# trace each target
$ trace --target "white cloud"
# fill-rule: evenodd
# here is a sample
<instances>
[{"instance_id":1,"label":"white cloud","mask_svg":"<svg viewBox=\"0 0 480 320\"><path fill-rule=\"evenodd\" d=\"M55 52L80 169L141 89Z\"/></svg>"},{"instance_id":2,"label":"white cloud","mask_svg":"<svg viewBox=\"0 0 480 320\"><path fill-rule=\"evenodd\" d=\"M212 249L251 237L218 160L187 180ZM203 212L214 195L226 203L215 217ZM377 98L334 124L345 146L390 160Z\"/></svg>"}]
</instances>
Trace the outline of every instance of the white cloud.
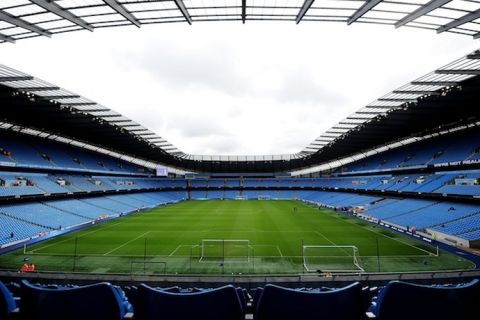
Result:
<instances>
[{"instance_id":1,"label":"white cloud","mask_svg":"<svg viewBox=\"0 0 480 320\"><path fill-rule=\"evenodd\" d=\"M0 47L0 58L2 63L56 84L98 102L127 116L151 129L186 152L197 154L273 154L298 152L315 138L342 119L382 95L475 49L477 44L469 37L408 28L395 29L385 26L356 24L352 26L330 23L251 22L244 24L215 22L189 25L169 24L145 26L140 30L133 28L117 28L57 35L50 39L40 38L18 41L16 45L5 44Z\"/></svg>"}]
</instances>

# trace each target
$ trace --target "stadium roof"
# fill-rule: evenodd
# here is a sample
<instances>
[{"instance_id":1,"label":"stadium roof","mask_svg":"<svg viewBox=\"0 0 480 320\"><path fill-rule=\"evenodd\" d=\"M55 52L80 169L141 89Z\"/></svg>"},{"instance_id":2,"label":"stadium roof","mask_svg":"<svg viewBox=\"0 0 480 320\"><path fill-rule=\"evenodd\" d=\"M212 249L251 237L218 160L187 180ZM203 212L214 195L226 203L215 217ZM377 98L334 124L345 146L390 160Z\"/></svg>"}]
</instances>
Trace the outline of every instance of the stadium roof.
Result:
<instances>
[{"instance_id":1,"label":"stadium roof","mask_svg":"<svg viewBox=\"0 0 480 320\"><path fill-rule=\"evenodd\" d=\"M438 33L450 32L468 35L480 39L480 2L476 0L353 0L197 0L1 0L0 5L0 42L13 42L17 40L41 36L50 37L55 34L82 30L93 31L97 28L124 26L140 27L147 24L184 22L190 24L205 21L239 21L244 22L254 20L290 21L294 23L317 21L328 22L341 22L349 25L353 23L369 23L387 25L398 27L410 27L430 29Z\"/></svg>"},{"instance_id":2,"label":"stadium roof","mask_svg":"<svg viewBox=\"0 0 480 320\"><path fill-rule=\"evenodd\" d=\"M446 95L446 92L458 86L463 82L480 74L480 51L476 51L428 74L417 79L385 95L369 104L346 118L328 130L316 139L301 152L306 153L316 153L324 147L339 140L340 138L344 139L354 132L369 128L380 119L385 118L387 121L395 118L395 120L405 124L397 115L393 115L394 111L402 111L418 109L419 102L429 97L433 98ZM382 125L381 132L384 135L390 132L397 132L396 125ZM361 141L355 141L355 138L350 138L349 143L356 145ZM380 132L369 132L368 135L373 135L381 133Z\"/></svg>"},{"instance_id":3,"label":"stadium roof","mask_svg":"<svg viewBox=\"0 0 480 320\"><path fill-rule=\"evenodd\" d=\"M98 146L137 158L165 164L186 170L208 172L285 172L329 162L402 139L464 124L475 123L480 120L480 51L476 51L411 82L376 100L332 127L299 153L286 155L240 156L192 155L184 153L167 141L150 130L114 111L88 99L22 72L0 65L0 100L2 104L0 111L0 118L14 125L46 132Z\"/></svg>"}]
</instances>

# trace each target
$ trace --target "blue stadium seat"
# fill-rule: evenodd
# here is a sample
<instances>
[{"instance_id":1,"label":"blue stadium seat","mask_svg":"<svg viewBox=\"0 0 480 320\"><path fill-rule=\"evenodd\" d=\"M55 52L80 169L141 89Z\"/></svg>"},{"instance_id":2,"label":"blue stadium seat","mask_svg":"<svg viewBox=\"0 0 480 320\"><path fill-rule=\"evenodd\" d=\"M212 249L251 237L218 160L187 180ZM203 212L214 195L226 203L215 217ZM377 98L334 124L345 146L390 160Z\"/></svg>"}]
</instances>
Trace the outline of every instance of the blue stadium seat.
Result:
<instances>
[{"instance_id":1,"label":"blue stadium seat","mask_svg":"<svg viewBox=\"0 0 480 320\"><path fill-rule=\"evenodd\" d=\"M237 293L237 289L230 285L214 289L190 293L175 293L158 290L142 284L138 290L136 305L134 305L135 319L140 320L166 319L187 320L193 319L198 320L240 320L244 318L244 311Z\"/></svg>"},{"instance_id":2,"label":"blue stadium seat","mask_svg":"<svg viewBox=\"0 0 480 320\"><path fill-rule=\"evenodd\" d=\"M318 292L300 291L275 285L266 285L259 299L256 310L255 317L256 320L289 320L318 319L347 320L364 319L365 315L363 306L362 289L361 285L357 282L343 288L323 292L323 291Z\"/></svg>"},{"instance_id":3,"label":"blue stadium seat","mask_svg":"<svg viewBox=\"0 0 480 320\"><path fill-rule=\"evenodd\" d=\"M16 304L12 295L2 282L0 282L0 319L8 319L9 315L16 309Z\"/></svg>"},{"instance_id":4,"label":"blue stadium seat","mask_svg":"<svg viewBox=\"0 0 480 320\"><path fill-rule=\"evenodd\" d=\"M124 319L128 314L128 308L125 300L120 294L118 289L108 283L101 283L73 288L61 288L57 289L45 288L32 285L27 281L23 279L21 289L21 301L20 312L22 319L47 319L92 320L115 320Z\"/></svg>"},{"instance_id":5,"label":"blue stadium seat","mask_svg":"<svg viewBox=\"0 0 480 320\"><path fill-rule=\"evenodd\" d=\"M407 319L411 320L440 319L453 319L457 320L478 319L478 305L480 301L480 281L476 279L464 285L452 286L430 286L413 284L399 281L391 281L385 288L381 290L377 300L377 304L374 312L377 317L382 320L402 320Z\"/></svg>"}]
</instances>

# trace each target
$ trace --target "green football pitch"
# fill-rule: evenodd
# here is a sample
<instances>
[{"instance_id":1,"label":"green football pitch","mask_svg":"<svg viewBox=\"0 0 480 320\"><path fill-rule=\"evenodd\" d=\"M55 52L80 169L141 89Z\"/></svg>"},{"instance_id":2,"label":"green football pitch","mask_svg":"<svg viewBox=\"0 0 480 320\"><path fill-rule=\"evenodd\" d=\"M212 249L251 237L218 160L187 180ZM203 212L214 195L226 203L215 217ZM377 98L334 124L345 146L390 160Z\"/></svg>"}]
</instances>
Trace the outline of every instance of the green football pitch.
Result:
<instances>
[{"instance_id":1,"label":"green football pitch","mask_svg":"<svg viewBox=\"0 0 480 320\"><path fill-rule=\"evenodd\" d=\"M460 257L437 249L429 245L331 210L315 208L298 201L259 201L234 200L230 201L187 201L134 214L44 241L17 251L0 256L0 269L18 269L26 258L40 271L139 274L160 275L167 274L299 274L311 272L414 272L468 269L475 267L472 263Z\"/></svg>"}]
</instances>

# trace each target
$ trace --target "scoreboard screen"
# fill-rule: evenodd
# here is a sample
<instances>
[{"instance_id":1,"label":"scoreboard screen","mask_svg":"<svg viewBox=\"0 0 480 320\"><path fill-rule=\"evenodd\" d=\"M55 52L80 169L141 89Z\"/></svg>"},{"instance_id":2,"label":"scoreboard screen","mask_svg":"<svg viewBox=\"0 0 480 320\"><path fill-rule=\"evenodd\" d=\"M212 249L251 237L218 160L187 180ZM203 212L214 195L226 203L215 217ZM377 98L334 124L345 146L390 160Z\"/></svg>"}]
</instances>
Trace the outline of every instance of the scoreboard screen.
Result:
<instances>
[{"instance_id":1,"label":"scoreboard screen","mask_svg":"<svg viewBox=\"0 0 480 320\"><path fill-rule=\"evenodd\" d=\"M156 169L156 176L165 177L169 176L168 175L168 169L165 167L161 166L157 166Z\"/></svg>"}]
</instances>

